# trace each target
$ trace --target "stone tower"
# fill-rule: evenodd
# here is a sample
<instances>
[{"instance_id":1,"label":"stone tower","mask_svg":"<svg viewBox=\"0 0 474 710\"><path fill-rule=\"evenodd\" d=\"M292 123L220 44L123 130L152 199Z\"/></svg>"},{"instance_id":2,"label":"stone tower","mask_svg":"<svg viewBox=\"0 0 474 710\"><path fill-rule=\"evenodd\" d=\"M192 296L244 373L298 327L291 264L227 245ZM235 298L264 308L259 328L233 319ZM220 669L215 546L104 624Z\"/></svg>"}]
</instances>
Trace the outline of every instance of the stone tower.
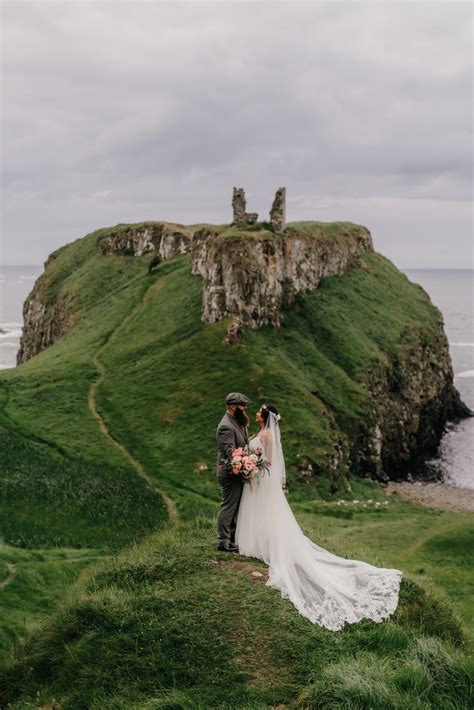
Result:
<instances>
[{"instance_id":1,"label":"stone tower","mask_svg":"<svg viewBox=\"0 0 474 710\"><path fill-rule=\"evenodd\" d=\"M233 213L233 222L237 223L241 223L245 222L246 202L245 193L243 188L233 187L233 197L232 201Z\"/></svg>"},{"instance_id":2,"label":"stone tower","mask_svg":"<svg viewBox=\"0 0 474 710\"><path fill-rule=\"evenodd\" d=\"M270 212L270 220L276 231L279 232L283 231L285 227L286 205L286 187L280 187L276 192L275 197Z\"/></svg>"}]
</instances>

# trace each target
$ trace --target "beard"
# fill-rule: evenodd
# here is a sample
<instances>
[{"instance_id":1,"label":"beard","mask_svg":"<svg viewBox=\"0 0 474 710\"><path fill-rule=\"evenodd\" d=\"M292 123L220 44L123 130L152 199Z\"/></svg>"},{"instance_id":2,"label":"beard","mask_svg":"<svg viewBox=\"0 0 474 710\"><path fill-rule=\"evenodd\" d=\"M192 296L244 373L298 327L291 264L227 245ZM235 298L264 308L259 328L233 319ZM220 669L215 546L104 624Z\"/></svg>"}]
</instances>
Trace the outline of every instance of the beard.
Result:
<instances>
[{"instance_id":1,"label":"beard","mask_svg":"<svg viewBox=\"0 0 474 710\"><path fill-rule=\"evenodd\" d=\"M237 421L240 426L247 427L249 424L249 417L246 411L241 409L237 408L234 415Z\"/></svg>"}]
</instances>

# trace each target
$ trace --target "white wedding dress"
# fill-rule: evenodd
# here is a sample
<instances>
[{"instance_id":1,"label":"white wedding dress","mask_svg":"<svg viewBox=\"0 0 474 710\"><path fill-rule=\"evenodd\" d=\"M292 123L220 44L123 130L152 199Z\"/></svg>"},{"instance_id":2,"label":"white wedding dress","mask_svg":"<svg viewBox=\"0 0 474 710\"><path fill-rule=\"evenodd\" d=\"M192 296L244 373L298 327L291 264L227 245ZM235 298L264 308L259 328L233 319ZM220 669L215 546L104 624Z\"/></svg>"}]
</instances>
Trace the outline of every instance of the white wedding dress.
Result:
<instances>
[{"instance_id":1,"label":"white wedding dress","mask_svg":"<svg viewBox=\"0 0 474 710\"><path fill-rule=\"evenodd\" d=\"M251 486L244 484L237 521L236 542L242 555L259 558L269 566L269 575L267 585L279 589L283 598L289 599L301 614L314 623L334 631L340 630L346 623L355 623L365 618L380 622L391 615L397 607L402 572L395 569L379 568L364 562L338 557L312 542L302 531L288 503L282 487L285 482L285 467L277 418L270 412L266 428L250 440L250 449L262 448L264 453L271 462L270 473L261 473Z\"/></svg>"}]
</instances>

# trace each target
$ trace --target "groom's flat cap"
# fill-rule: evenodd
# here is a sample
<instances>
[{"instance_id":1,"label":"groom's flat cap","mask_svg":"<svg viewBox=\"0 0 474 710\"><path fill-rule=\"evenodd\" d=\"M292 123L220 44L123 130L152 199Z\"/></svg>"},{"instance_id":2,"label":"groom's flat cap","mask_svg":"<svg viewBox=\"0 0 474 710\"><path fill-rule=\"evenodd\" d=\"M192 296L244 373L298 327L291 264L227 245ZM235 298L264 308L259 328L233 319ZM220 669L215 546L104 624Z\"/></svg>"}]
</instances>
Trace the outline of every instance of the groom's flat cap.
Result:
<instances>
[{"instance_id":1,"label":"groom's flat cap","mask_svg":"<svg viewBox=\"0 0 474 710\"><path fill-rule=\"evenodd\" d=\"M243 394L236 392L232 392L227 395L226 400L226 404L233 404L248 405L251 400Z\"/></svg>"}]
</instances>

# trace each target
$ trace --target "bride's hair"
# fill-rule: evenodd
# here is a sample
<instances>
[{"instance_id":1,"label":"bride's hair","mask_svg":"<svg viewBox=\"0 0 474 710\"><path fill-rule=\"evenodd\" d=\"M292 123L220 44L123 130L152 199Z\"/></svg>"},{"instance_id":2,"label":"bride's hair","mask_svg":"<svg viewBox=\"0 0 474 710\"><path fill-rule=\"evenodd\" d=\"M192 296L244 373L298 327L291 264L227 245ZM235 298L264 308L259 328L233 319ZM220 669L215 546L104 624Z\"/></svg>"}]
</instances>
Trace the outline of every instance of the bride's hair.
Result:
<instances>
[{"instance_id":1,"label":"bride's hair","mask_svg":"<svg viewBox=\"0 0 474 710\"><path fill-rule=\"evenodd\" d=\"M270 404L262 404L260 409L261 415L266 425L270 412L272 412L276 415L280 414L279 413L277 409L274 405Z\"/></svg>"}]
</instances>

